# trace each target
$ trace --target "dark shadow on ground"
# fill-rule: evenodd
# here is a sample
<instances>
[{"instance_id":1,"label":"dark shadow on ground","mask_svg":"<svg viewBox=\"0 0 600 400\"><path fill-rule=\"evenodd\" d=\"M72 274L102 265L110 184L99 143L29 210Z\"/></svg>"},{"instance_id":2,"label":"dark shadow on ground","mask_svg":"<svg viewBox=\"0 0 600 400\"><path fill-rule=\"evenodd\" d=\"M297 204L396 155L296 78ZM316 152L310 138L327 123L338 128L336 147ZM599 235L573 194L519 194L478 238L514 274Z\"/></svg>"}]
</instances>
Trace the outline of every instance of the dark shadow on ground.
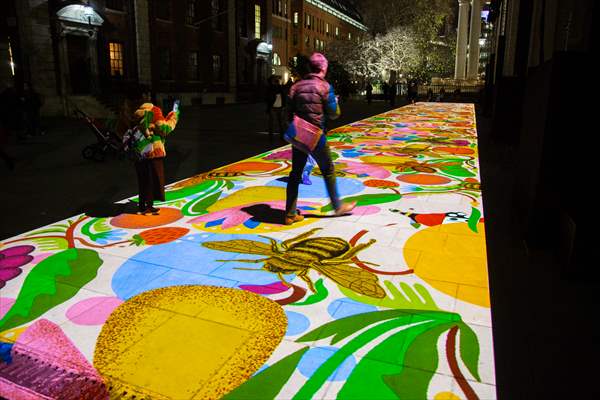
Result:
<instances>
[{"instance_id":1,"label":"dark shadow on ground","mask_svg":"<svg viewBox=\"0 0 600 400\"><path fill-rule=\"evenodd\" d=\"M285 216L285 211L283 210L273 208L269 205L265 204L258 204L243 208L241 210L251 215L252 215L252 219L258 222L264 223L277 224L282 224L284 220Z\"/></svg>"},{"instance_id":2,"label":"dark shadow on ground","mask_svg":"<svg viewBox=\"0 0 600 400\"><path fill-rule=\"evenodd\" d=\"M137 203L130 201L126 203L114 203L107 201L97 201L99 202L88 203L83 206L80 212L88 216L97 218L114 217L123 214L135 214L138 209Z\"/></svg>"}]
</instances>

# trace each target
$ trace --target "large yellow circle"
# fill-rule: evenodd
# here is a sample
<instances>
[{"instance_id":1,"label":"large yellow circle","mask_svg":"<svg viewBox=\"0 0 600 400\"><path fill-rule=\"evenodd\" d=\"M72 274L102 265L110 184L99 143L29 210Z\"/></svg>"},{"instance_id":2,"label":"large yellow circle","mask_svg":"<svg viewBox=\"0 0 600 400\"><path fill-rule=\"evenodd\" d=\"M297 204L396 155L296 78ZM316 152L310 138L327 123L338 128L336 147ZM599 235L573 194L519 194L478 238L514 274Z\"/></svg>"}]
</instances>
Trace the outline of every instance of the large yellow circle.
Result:
<instances>
[{"instance_id":1,"label":"large yellow circle","mask_svg":"<svg viewBox=\"0 0 600 400\"><path fill-rule=\"evenodd\" d=\"M484 224L480 222L477 226L477 233L470 229L466 223L453 223L430 227L419 231L409 238L404 247L404 255L409 267L415 270L415 274L437 290L469 303L485 307L490 307Z\"/></svg>"},{"instance_id":2,"label":"large yellow circle","mask_svg":"<svg viewBox=\"0 0 600 400\"><path fill-rule=\"evenodd\" d=\"M266 298L243 290L208 286L174 286L145 292L126 301L113 312L103 327L97 341L94 356L94 365L112 391L151 397L179 399L204 398L220 398L250 378L267 360L284 337L287 326L287 318L281 306Z\"/></svg>"}]
</instances>

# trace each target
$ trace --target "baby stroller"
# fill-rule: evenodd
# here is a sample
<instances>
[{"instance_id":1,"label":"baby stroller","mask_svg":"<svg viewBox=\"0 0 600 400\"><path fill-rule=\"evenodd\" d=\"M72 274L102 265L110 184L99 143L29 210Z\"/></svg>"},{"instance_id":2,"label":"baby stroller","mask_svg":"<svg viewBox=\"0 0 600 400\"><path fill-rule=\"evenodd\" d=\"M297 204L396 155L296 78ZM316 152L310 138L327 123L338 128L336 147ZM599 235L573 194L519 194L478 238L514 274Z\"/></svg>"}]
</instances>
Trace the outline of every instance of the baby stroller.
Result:
<instances>
[{"instance_id":1,"label":"baby stroller","mask_svg":"<svg viewBox=\"0 0 600 400\"><path fill-rule=\"evenodd\" d=\"M93 118L78 108L74 108L74 112L77 117L83 120L96 137L97 143L86 146L82 150L82 155L84 159L101 162L105 160L107 154L112 154L121 160L125 155L121 139L117 135L114 131L109 128L108 124Z\"/></svg>"}]
</instances>

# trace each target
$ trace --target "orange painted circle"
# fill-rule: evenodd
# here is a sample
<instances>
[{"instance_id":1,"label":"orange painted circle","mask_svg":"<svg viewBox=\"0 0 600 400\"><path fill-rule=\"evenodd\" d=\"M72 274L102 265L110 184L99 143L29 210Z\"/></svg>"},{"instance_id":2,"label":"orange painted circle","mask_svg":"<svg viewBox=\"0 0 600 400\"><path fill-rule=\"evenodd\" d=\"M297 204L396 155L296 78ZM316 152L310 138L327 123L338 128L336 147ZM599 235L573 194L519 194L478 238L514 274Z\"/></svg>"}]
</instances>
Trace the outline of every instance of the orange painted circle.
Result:
<instances>
[{"instance_id":1,"label":"orange painted circle","mask_svg":"<svg viewBox=\"0 0 600 400\"><path fill-rule=\"evenodd\" d=\"M183 216L180 210L172 208L163 207L165 208L159 208L160 211L158 215L154 215L150 214L146 215L128 214L122 214L111 219L110 224L116 227L130 229L142 229L156 227L172 223L182 218Z\"/></svg>"},{"instance_id":2,"label":"orange painted circle","mask_svg":"<svg viewBox=\"0 0 600 400\"><path fill-rule=\"evenodd\" d=\"M415 184L434 185L443 185L451 182L451 179L442 176L427 174L413 174L409 175L401 175L397 177L398 180L407 183Z\"/></svg>"},{"instance_id":3,"label":"orange painted circle","mask_svg":"<svg viewBox=\"0 0 600 400\"><path fill-rule=\"evenodd\" d=\"M375 179L372 179L365 181L362 183L366 186L371 187L378 187L382 188L387 187L395 187L399 186L399 184L395 182L391 181Z\"/></svg>"},{"instance_id":4,"label":"orange painted circle","mask_svg":"<svg viewBox=\"0 0 600 400\"><path fill-rule=\"evenodd\" d=\"M474 154L474 150L470 149L471 148L451 147L437 147L433 149L433 151L459 155L469 155Z\"/></svg>"},{"instance_id":5,"label":"orange painted circle","mask_svg":"<svg viewBox=\"0 0 600 400\"><path fill-rule=\"evenodd\" d=\"M280 167L280 164L276 163L254 162L240 162L242 163L237 163L226 167L221 169L230 172L267 172L272 171Z\"/></svg>"}]
</instances>

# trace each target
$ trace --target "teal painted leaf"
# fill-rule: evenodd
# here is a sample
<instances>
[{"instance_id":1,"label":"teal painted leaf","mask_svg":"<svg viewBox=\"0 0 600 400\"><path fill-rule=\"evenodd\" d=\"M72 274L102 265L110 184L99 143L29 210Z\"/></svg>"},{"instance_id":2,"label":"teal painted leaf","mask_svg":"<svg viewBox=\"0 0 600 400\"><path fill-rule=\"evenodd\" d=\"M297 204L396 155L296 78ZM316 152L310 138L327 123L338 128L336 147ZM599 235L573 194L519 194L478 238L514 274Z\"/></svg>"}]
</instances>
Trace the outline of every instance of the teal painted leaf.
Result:
<instances>
[{"instance_id":1,"label":"teal painted leaf","mask_svg":"<svg viewBox=\"0 0 600 400\"><path fill-rule=\"evenodd\" d=\"M266 400L270 399L274 399L288 381L302 357L309 348L308 346L291 354L254 376L243 384L224 396L223 399L232 399L249 400L262 399Z\"/></svg>"},{"instance_id":2,"label":"teal painted leaf","mask_svg":"<svg viewBox=\"0 0 600 400\"><path fill-rule=\"evenodd\" d=\"M55 254L43 260L32 269L26 278L14 304L0 321L0 332L13 328L34 320L56 306L63 303L77 294L82 287L96 277L99 268L103 262L95 250L70 248Z\"/></svg>"}]
</instances>

